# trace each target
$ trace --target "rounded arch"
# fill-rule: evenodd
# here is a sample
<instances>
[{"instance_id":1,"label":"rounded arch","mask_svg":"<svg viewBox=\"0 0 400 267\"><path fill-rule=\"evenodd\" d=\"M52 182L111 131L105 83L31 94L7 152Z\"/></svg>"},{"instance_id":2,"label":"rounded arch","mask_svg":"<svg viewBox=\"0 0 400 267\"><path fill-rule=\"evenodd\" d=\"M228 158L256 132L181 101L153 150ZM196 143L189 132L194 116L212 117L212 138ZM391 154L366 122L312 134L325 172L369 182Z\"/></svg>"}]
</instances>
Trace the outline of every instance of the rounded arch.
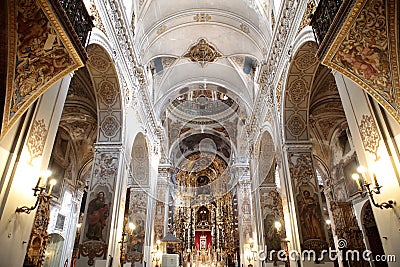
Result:
<instances>
[{"instance_id":1,"label":"rounded arch","mask_svg":"<svg viewBox=\"0 0 400 267\"><path fill-rule=\"evenodd\" d=\"M309 99L315 73L317 71L319 64L316 54L318 49L315 42L308 41L300 46L293 58L291 65L290 65L283 94L283 117L282 122L284 130L284 142L290 141L289 142L307 141L310 139L310 135L308 127L309 113Z\"/></svg>"},{"instance_id":2,"label":"rounded arch","mask_svg":"<svg viewBox=\"0 0 400 267\"><path fill-rule=\"evenodd\" d=\"M105 48L97 44L92 44L88 46L87 51L89 59L87 63L87 67L91 77L96 96L98 120L98 131L97 142L122 142L123 106L121 89L117 73L111 57Z\"/></svg>"},{"instance_id":3,"label":"rounded arch","mask_svg":"<svg viewBox=\"0 0 400 267\"><path fill-rule=\"evenodd\" d=\"M131 154L131 162L130 164L132 180L132 184L143 186L149 186L149 176L150 178L149 171L149 151L147 142L146 137L141 131L135 137L132 147Z\"/></svg>"},{"instance_id":4,"label":"rounded arch","mask_svg":"<svg viewBox=\"0 0 400 267\"><path fill-rule=\"evenodd\" d=\"M259 180L259 184L264 183L269 183L273 184L275 179L274 179L274 175L270 176L271 169L274 164L275 156L275 146L273 138L271 133L267 129L261 133L261 134L258 140L257 145L257 158L258 158L256 170L258 174ZM268 178L272 178L274 180L270 181L266 178Z\"/></svg>"}]
</instances>

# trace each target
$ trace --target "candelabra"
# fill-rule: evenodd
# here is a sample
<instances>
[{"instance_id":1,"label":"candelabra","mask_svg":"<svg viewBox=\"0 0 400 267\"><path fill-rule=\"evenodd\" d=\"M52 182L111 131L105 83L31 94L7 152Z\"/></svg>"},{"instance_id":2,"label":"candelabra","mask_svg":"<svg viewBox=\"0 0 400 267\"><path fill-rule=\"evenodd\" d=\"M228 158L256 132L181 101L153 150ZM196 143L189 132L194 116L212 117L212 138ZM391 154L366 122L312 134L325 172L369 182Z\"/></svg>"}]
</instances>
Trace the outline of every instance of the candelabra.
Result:
<instances>
[{"instance_id":1,"label":"candelabra","mask_svg":"<svg viewBox=\"0 0 400 267\"><path fill-rule=\"evenodd\" d=\"M159 267L159 263L161 259L162 255L162 251L160 250L160 246L161 242L162 241L158 240L156 242L156 249L153 253L153 257L152 261L155 262L155 267Z\"/></svg>"},{"instance_id":2,"label":"candelabra","mask_svg":"<svg viewBox=\"0 0 400 267\"><path fill-rule=\"evenodd\" d=\"M51 174L51 172L49 171L45 171L38 180L36 186L32 189L34 192L33 196L37 197L36 200L35 204L31 207L23 206L16 209L17 214L18 213L22 213L21 212L29 214L38 207L41 201L45 201L45 199L50 199L53 188L56 184L58 182L54 179L51 179L49 183L49 189L47 193L46 190L47 187L46 184L48 178Z\"/></svg>"},{"instance_id":3,"label":"candelabra","mask_svg":"<svg viewBox=\"0 0 400 267\"><path fill-rule=\"evenodd\" d=\"M118 243L121 243L120 252L120 262L122 267L125 262L126 260L125 257L125 243L126 243L129 241L125 238L127 237L132 234L132 233L136 228L135 224L131 222L128 225L129 231L126 231L126 222L123 226L123 229L121 241Z\"/></svg>"},{"instance_id":4,"label":"candelabra","mask_svg":"<svg viewBox=\"0 0 400 267\"><path fill-rule=\"evenodd\" d=\"M352 178L356 181L358 189L358 191L354 194L352 195L358 194L363 198L367 195L368 195L371 201L374 206L381 209L386 208L384 209L394 208L395 201L391 200L386 201L388 202L376 203L376 202L374 198L374 194L379 194L381 193L380 189L383 187L378 183L377 178L375 173L373 173L374 186L375 187L371 188L372 184L367 181L365 175L366 170L363 166L359 166L356 171L359 173L354 173L352 174ZM360 183L361 178L360 173L363 179L363 184Z\"/></svg>"},{"instance_id":5,"label":"candelabra","mask_svg":"<svg viewBox=\"0 0 400 267\"><path fill-rule=\"evenodd\" d=\"M16 209L16 213L25 213L29 214L37 208L31 233L24 261L24 266L31 266L42 267L45 256L45 253L49 236L47 233L47 230L50 218L50 205L51 193L53 188L56 183L56 179L52 179L49 184L50 184L48 192L46 189L47 178L51 175L51 171L46 171L38 180L36 186L32 189L34 192L33 196L37 197L36 202L32 207L23 206Z\"/></svg>"}]
</instances>

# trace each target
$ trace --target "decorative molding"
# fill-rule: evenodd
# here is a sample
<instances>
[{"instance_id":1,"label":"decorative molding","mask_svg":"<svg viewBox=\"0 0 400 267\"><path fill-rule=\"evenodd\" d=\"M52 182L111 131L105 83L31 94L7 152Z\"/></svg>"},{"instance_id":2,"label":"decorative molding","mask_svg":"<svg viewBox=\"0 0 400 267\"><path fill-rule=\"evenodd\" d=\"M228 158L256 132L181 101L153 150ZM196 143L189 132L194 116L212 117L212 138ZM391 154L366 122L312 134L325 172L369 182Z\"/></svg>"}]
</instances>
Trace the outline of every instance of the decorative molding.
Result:
<instances>
[{"instance_id":1,"label":"decorative molding","mask_svg":"<svg viewBox=\"0 0 400 267\"><path fill-rule=\"evenodd\" d=\"M87 262L89 266L93 266L94 264L94 258L103 256L103 259L106 259L107 255L107 253L108 245L102 241L87 241L82 244L80 244L79 249L80 254L84 257L88 257L88 262Z\"/></svg>"},{"instance_id":2,"label":"decorative molding","mask_svg":"<svg viewBox=\"0 0 400 267\"><path fill-rule=\"evenodd\" d=\"M198 13L200 14L196 14L193 18L194 21L199 22L207 22L211 20L211 16L209 14L203 13Z\"/></svg>"},{"instance_id":3,"label":"decorative molding","mask_svg":"<svg viewBox=\"0 0 400 267\"><path fill-rule=\"evenodd\" d=\"M192 46L189 50L183 57L189 58L192 62L198 62L203 68L206 63L217 61L216 60L219 58L223 56L211 45L203 38L201 38L198 42L198 43Z\"/></svg>"},{"instance_id":4,"label":"decorative molding","mask_svg":"<svg viewBox=\"0 0 400 267\"><path fill-rule=\"evenodd\" d=\"M42 120L36 120L33 122L27 143L28 150L30 154L30 161L32 162L33 159L38 157L42 155L44 147L46 142L48 131L43 118Z\"/></svg>"},{"instance_id":5,"label":"decorative molding","mask_svg":"<svg viewBox=\"0 0 400 267\"><path fill-rule=\"evenodd\" d=\"M69 73L84 65L65 31L58 21L47 2L43 0L37 1L29 0L24 2L12 0L9 4L9 44L7 79L6 97L1 134L2 138L12 126L31 105L41 95L56 82Z\"/></svg>"},{"instance_id":6,"label":"decorative molding","mask_svg":"<svg viewBox=\"0 0 400 267\"><path fill-rule=\"evenodd\" d=\"M322 62L325 65L345 75L354 81L377 100L399 123L400 119L400 95L397 91L400 86L400 79L398 57L398 40L396 36L398 32L398 19L396 16L400 3L395 0L358 0L353 6L341 29ZM364 19L368 16L368 20Z\"/></svg>"},{"instance_id":7,"label":"decorative molding","mask_svg":"<svg viewBox=\"0 0 400 267\"><path fill-rule=\"evenodd\" d=\"M379 144L381 138L378 132L378 129L374 120L372 116L366 115L364 114L360 123L359 128L358 126L360 133L361 137L364 147L364 149L372 154L374 154L377 160L379 158L377 152L378 152Z\"/></svg>"}]
</instances>

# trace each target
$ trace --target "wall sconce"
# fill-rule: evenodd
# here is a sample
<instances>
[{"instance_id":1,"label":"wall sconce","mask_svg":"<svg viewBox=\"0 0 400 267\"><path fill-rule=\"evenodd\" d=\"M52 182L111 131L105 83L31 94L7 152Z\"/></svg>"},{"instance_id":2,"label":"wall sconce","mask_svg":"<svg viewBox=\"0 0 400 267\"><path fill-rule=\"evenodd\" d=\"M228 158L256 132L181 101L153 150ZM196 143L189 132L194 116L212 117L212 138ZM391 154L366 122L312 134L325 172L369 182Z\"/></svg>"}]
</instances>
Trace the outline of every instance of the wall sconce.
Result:
<instances>
[{"instance_id":1,"label":"wall sconce","mask_svg":"<svg viewBox=\"0 0 400 267\"><path fill-rule=\"evenodd\" d=\"M48 170L43 172L41 176L39 178L36 185L32 190L34 191L34 196L37 197L35 204L31 207L24 206L22 207L18 207L16 210L17 213L23 212L28 214L32 211L36 209L43 197L44 198L50 198L51 196L52 191L57 182L57 180L55 179L51 179L49 183L49 189L47 193L46 190L46 185L48 177L51 175L51 171Z\"/></svg>"},{"instance_id":2,"label":"wall sconce","mask_svg":"<svg viewBox=\"0 0 400 267\"><path fill-rule=\"evenodd\" d=\"M375 172L374 174L373 172L374 187L372 189L371 186L372 184L367 181L365 175L366 170L364 166L360 166L356 169L358 173L354 173L352 174L352 178L356 181L358 189L358 190L355 194L359 193L362 198L368 195L371 201L374 206L381 209L386 208L384 209L394 208L395 201L391 200L386 201L388 202L376 203L374 199L374 194L381 194L380 189L383 187L379 185ZM360 180L360 178L361 180L360 173L363 179L363 183L361 186Z\"/></svg>"}]
</instances>

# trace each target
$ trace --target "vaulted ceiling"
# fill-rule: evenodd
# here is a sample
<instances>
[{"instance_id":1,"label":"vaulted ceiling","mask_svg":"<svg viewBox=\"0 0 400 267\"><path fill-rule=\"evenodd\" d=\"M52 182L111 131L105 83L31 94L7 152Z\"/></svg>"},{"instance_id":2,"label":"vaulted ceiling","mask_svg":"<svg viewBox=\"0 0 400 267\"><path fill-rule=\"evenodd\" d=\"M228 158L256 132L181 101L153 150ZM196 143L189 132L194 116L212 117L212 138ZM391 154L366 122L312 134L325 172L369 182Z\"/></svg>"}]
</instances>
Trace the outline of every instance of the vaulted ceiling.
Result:
<instances>
[{"instance_id":1,"label":"vaulted ceiling","mask_svg":"<svg viewBox=\"0 0 400 267\"><path fill-rule=\"evenodd\" d=\"M272 32L269 1L263 0L254 1L246 0L189 0L181 1L159 0L135 0L132 7L135 48L139 58L139 64L143 65L151 75L151 88L149 93L157 116L162 120L169 136L170 155L185 154L179 151L185 140L197 139L218 140L225 139L230 152L223 157L228 163L237 146L237 139L243 128L245 118L251 114L254 101L258 89L255 80L260 65L270 44ZM221 154L217 150L212 153Z\"/></svg>"}]
</instances>

